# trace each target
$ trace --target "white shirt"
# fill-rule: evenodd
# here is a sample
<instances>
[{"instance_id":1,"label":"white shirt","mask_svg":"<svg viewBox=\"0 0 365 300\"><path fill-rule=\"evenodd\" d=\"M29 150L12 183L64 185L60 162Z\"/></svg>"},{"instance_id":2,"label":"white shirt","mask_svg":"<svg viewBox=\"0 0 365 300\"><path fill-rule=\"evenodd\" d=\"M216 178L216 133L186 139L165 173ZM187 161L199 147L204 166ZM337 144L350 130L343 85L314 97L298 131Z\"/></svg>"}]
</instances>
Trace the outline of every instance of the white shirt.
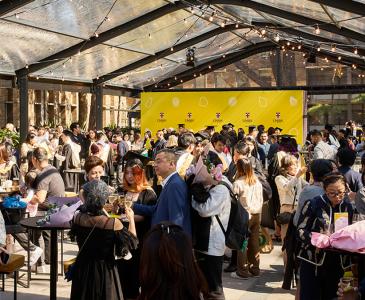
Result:
<instances>
[{"instance_id":1,"label":"white shirt","mask_svg":"<svg viewBox=\"0 0 365 300\"><path fill-rule=\"evenodd\" d=\"M164 187L172 176L178 172L175 171L172 173L164 179L161 183L162 189Z\"/></svg>"},{"instance_id":2,"label":"white shirt","mask_svg":"<svg viewBox=\"0 0 365 300\"><path fill-rule=\"evenodd\" d=\"M223 256L225 249L225 237L223 232L215 216L218 215L219 218L225 230L227 229L231 206L231 197L228 189L223 185L217 185L209 190L210 197L203 203L196 202L193 196L192 206L199 214L202 217L211 217L212 223L211 223L209 239L208 252L200 251L203 253L214 256ZM231 184L224 175L222 179L232 188Z\"/></svg>"}]
</instances>

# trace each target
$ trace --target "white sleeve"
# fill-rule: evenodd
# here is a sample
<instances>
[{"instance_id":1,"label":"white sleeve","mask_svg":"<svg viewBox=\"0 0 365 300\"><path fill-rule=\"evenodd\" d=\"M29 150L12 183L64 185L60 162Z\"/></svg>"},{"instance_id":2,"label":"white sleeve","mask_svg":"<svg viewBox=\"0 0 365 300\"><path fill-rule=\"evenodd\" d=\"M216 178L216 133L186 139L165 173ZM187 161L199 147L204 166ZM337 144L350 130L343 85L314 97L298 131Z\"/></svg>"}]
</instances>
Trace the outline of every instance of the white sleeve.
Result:
<instances>
[{"instance_id":1,"label":"white sleeve","mask_svg":"<svg viewBox=\"0 0 365 300\"><path fill-rule=\"evenodd\" d=\"M230 196L228 189L225 186L221 185L217 185L209 191L210 196L209 197L206 202L202 203L199 203L195 201L193 196L192 206L199 214L202 217L208 217L212 216L217 215L221 212L225 203L225 199L229 198Z\"/></svg>"}]
</instances>

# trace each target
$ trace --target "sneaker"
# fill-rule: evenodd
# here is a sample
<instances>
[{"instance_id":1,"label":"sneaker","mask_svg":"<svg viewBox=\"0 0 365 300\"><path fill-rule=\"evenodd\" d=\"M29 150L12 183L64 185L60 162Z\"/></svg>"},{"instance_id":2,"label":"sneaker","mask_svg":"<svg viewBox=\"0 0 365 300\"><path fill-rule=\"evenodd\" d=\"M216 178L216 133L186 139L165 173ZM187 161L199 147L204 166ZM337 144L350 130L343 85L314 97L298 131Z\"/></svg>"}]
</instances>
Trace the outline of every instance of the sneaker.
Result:
<instances>
[{"instance_id":1,"label":"sneaker","mask_svg":"<svg viewBox=\"0 0 365 300\"><path fill-rule=\"evenodd\" d=\"M44 265L38 266L36 265L38 264L35 264L31 266L31 272L39 274L42 273L46 273L46 269Z\"/></svg>"},{"instance_id":2,"label":"sneaker","mask_svg":"<svg viewBox=\"0 0 365 300\"><path fill-rule=\"evenodd\" d=\"M244 275L240 275L235 272L232 272L230 275L231 278L244 280L248 280L251 276L251 274L247 272L248 273Z\"/></svg>"},{"instance_id":3,"label":"sneaker","mask_svg":"<svg viewBox=\"0 0 365 300\"><path fill-rule=\"evenodd\" d=\"M29 262L30 266L33 266L38 260L41 256L43 252L43 249L39 247L36 247L36 249L30 252Z\"/></svg>"},{"instance_id":4,"label":"sneaker","mask_svg":"<svg viewBox=\"0 0 365 300\"><path fill-rule=\"evenodd\" d=\"M236 272L237 268L237 266L233 265L229 264L231 265L228 265L225 269L224 267L224 272L229 273Z\"/></svg>"}]
</instances>

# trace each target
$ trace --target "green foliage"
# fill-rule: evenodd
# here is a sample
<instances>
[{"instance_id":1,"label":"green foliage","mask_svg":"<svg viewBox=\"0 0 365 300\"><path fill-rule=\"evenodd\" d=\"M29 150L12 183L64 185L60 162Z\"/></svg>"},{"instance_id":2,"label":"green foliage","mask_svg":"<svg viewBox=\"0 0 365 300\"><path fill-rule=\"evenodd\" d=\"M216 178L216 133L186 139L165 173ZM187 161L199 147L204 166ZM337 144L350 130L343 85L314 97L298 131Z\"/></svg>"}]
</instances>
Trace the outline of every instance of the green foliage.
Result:
<instances>
[{"instance_id":1,"label":"green foliage","mask_svg":"<svg viewBox=\"0 0 365 300\"><path fill-rule=\"evenodd\" d=\"M358 104L365 104L365 94L361 94L359 95L353 99L352 98L351 103Z\"/></svg>"},{"instance_id":2,"label":"green foliage","mask_svg":"<svg viewBox=\"0 0 365 300\"><path fill-rule=\"evenodd\" d=\"M20 137L19 133L10 131L7 129L1 129L0 132L0 142L3 142L7 140L11 140L15 148L19 146L20 141Z\"/></svg>"},{"instance_id":3,"label":"green foliage","mask_svg":"<svg viewBox=\"0 0 365 300\"><path fill-rule=\"evenodd\" d=\"M317 104L312 106L307 110L308 115L313 116L318 114L321 115L332 113L340 112L341 110L341 108L339 106L330 104Z\"/></svg>"}]
</instances>

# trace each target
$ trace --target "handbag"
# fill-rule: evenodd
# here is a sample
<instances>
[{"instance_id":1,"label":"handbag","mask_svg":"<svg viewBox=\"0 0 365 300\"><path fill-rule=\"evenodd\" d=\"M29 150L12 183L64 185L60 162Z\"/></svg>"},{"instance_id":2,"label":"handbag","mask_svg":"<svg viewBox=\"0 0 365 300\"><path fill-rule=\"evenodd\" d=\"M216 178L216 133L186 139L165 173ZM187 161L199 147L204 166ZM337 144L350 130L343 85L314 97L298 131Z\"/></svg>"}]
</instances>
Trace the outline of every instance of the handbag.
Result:
<instances>
[{"instance_id":1,"label":"handbag","mask_svg":"<svg viewBox=\"0 0 365 300\"><path fill-rule=\"evenodd\" d=\"M95 228L97 223L95 223L92 229L85 240L78 253L76 257L64 262L64 266L65 280L70 281L72 281L73 277L73 273L75 265L77 261L78 256L79 256L88 240Z\"/></svg>"},{"instance_id":2,"label":"handbag","mask_svg":"<svg viewBox=\"0 0 365 300\"><path fill-rule=\"evenodd\" d=\"M289 223L292 216L292 212L282 212L284 213L279 213L276 218L277 223L280 225L290 224ZM296 200L297 190L298 189L294 188L295 189L294 198L293 196L292 210L294 210L295 202Z\"/></svg>"}]
</instances>

